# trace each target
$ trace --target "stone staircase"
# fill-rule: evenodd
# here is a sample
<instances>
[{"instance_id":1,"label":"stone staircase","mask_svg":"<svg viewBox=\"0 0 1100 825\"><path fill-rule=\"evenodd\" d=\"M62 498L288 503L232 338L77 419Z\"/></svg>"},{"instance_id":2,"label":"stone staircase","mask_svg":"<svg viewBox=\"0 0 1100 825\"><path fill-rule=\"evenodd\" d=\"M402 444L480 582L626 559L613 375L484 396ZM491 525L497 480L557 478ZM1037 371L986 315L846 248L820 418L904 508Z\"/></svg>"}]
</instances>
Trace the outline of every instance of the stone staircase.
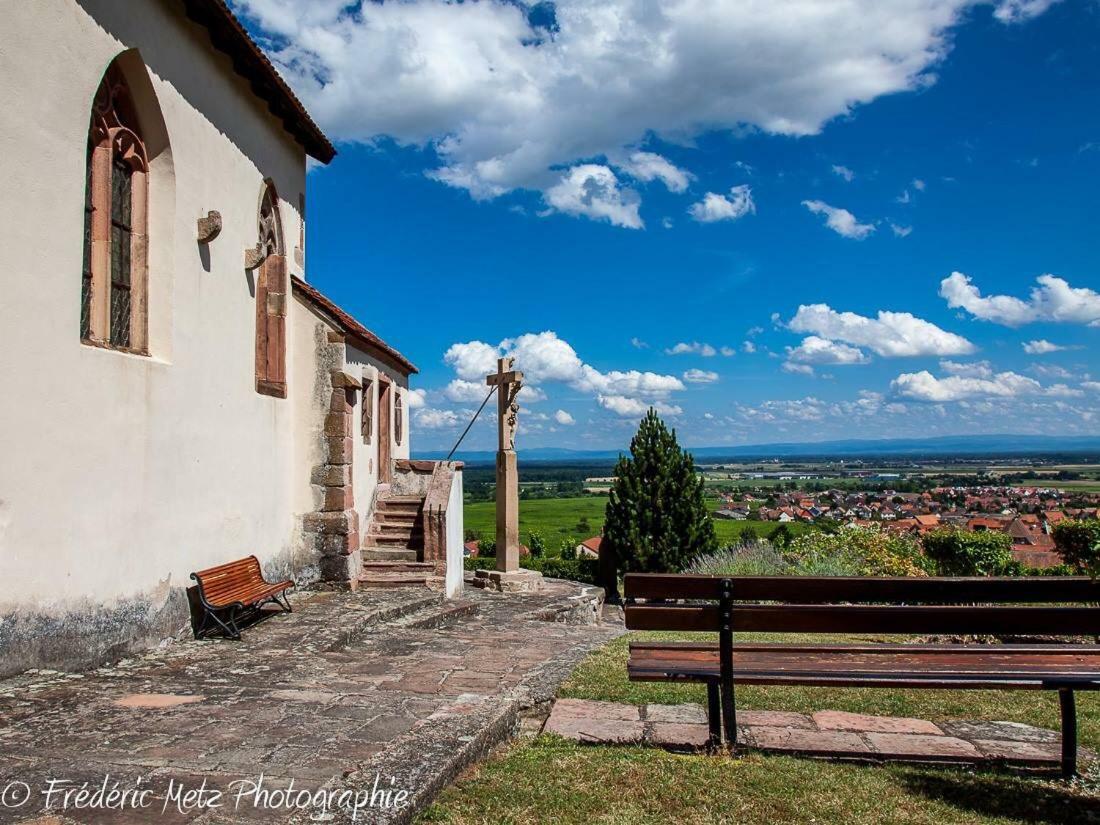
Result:
<instances>
[{"instance_id":1,"label":"stone staircase","mask_svg":"<svg viewBox=\"0 0 1100 825\"><path fill-rule=\"evenodd\" d=\"M405 587L414 585L431 586L441 584L441 577L436 576L433 564L422 561L424 542L423 517L424 495L385 495L377 498L370 523L362 544L363 567L358 580L360 587L373 588Z\"/></svg>"}]
</instances>

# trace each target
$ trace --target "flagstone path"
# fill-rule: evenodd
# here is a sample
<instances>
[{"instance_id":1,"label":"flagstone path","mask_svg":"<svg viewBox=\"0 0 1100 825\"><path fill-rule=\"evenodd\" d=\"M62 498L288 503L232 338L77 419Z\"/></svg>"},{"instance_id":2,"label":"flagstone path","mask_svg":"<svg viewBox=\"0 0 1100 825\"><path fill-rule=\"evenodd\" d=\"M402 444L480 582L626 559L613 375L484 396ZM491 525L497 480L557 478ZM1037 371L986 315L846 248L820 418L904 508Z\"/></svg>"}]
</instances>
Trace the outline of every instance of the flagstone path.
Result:
<instances>
[{"instance_id":1,"label":"flagstone path","mask_svg":"<svg viewBox=\"0 0 1100 825\"><path fill-rule=\"evenodd\" d=\"M769 752L865 761L893 760L958 763L977 765L997 764L1021 768L1058 768L1060 764L1060 733L1014 722L958 721L935 723L920 719L863 715L838 711L821 711L811 714L789 712L744 710L737 713L739 746ZM588 744L646 744L676 750L703 750L709 742L705 708L697 704L668 705L650 704L642 706L562 698L555 703L543 731ZM1079 757L1084 761L1095 755L1082 749Z\"/></svg>"},{"instance_id":2,"label":"flagstone path","mask_svg":"<svg viewBox=\"0 0 1100 825\"><path fill-rule=\"evenodd\" d=\"M168 823L309 822L318 808L300 809L266 790L323 791L329 794L321 822L387 822L407 820L461 770L516 730L524 713L549 703L561 682L586 653L622 632L621 626L596 623L603 591L563 582L549 582L543 593L513 597L468 589L460 603L447 602L424 588L358 593L307 593L292 601L295 613L275 616L245 631L243 642L187 640L83 675L33 671L0 683L0 822L22 822L40 816L47 800L65 823ZM105 810L106 795L79 809L75 792L61 812L61 790L100 789L106 775L122 789L149 789L148 796ZM402 808L381 809L386 792L407 791ZM354 808L375 791L376 806Z\"/></svg>"}]
</instances>

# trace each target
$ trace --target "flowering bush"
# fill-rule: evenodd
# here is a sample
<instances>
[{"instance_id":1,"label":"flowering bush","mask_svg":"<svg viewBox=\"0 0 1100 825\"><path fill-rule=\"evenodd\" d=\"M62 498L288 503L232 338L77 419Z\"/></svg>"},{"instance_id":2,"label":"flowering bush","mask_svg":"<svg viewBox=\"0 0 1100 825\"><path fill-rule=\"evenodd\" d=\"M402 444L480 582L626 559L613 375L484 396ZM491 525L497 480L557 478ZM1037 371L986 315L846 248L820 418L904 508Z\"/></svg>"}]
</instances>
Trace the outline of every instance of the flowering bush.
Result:
<instances>
[{"instance_id":1,"label":"flowering bush","mask_svg":"<svg viewBox=\"0 0 1100 825\"><path fill-rule=\"evenodd\" d=\"M932 571L929 561L922 555L920 545L912 536L886 531L877 526L862 527L844 526L835 533L811 532L796 538L791 542L785 554L785 559L806 575L910 576L926 576Z\"/></svg>"}]
</instances>

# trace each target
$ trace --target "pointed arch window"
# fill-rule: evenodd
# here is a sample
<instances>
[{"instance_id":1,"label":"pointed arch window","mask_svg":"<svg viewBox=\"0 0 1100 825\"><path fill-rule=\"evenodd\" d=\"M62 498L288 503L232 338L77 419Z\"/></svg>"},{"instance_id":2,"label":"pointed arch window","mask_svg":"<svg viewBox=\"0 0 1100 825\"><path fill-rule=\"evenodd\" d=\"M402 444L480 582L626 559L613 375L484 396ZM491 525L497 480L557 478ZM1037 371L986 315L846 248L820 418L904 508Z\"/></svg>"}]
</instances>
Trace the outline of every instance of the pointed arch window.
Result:
<instances>
[{"instance_id":1,"label":"pointed arch window","mask_svg":"<svg viewBox=\"0 0 1100 825\"><path fill-rule=\"evenodd\" d=\"M148 160L133 100L122 72L114 62L108 68L94 98L89 132L84 211L83 261L81 279L80 335L82 342L148 355L147 338Z\"/></svg>"},{"instance_id":2,"label":"pointed arch window","mask_svg":"<svg viewBox=\"0 0 1100 825\"><path fill-rule=\"evenodd\" d=\"M279 212L279 200L273 183L267 180L261 194L258 218L259 239L256 250L261 260L257 268L256 287L256 388L259 393L283 398L287 396L286 358L287 272L283 232Z\"/></svg>"}]
</instances>

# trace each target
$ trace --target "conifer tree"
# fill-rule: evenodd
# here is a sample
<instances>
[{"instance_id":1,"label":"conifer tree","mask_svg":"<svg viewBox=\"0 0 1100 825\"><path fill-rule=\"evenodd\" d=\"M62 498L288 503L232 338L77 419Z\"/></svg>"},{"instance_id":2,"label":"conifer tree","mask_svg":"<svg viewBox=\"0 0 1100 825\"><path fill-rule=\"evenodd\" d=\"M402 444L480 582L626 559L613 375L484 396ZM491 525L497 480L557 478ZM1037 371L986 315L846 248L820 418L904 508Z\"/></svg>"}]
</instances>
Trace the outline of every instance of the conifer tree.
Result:
<instances>
[{"instance_id":1,"label":"conifer tree","mask_svg":"<svg viewBox=\"0 0 1100 825\"><path fill-rule=\"evenodd\" d=\"M699 555L714 551L718 547L715 531L705 503L703 479L695 473L693 457L679 447L674 430L670 431L651 407L630 444L630 457L621 455L615 469L615 479L606 509L603 539L601 546L601 583L608 589L611 600L617 599L616 576L626 572L677 572Z\"/></svg>"}]
</instances>

